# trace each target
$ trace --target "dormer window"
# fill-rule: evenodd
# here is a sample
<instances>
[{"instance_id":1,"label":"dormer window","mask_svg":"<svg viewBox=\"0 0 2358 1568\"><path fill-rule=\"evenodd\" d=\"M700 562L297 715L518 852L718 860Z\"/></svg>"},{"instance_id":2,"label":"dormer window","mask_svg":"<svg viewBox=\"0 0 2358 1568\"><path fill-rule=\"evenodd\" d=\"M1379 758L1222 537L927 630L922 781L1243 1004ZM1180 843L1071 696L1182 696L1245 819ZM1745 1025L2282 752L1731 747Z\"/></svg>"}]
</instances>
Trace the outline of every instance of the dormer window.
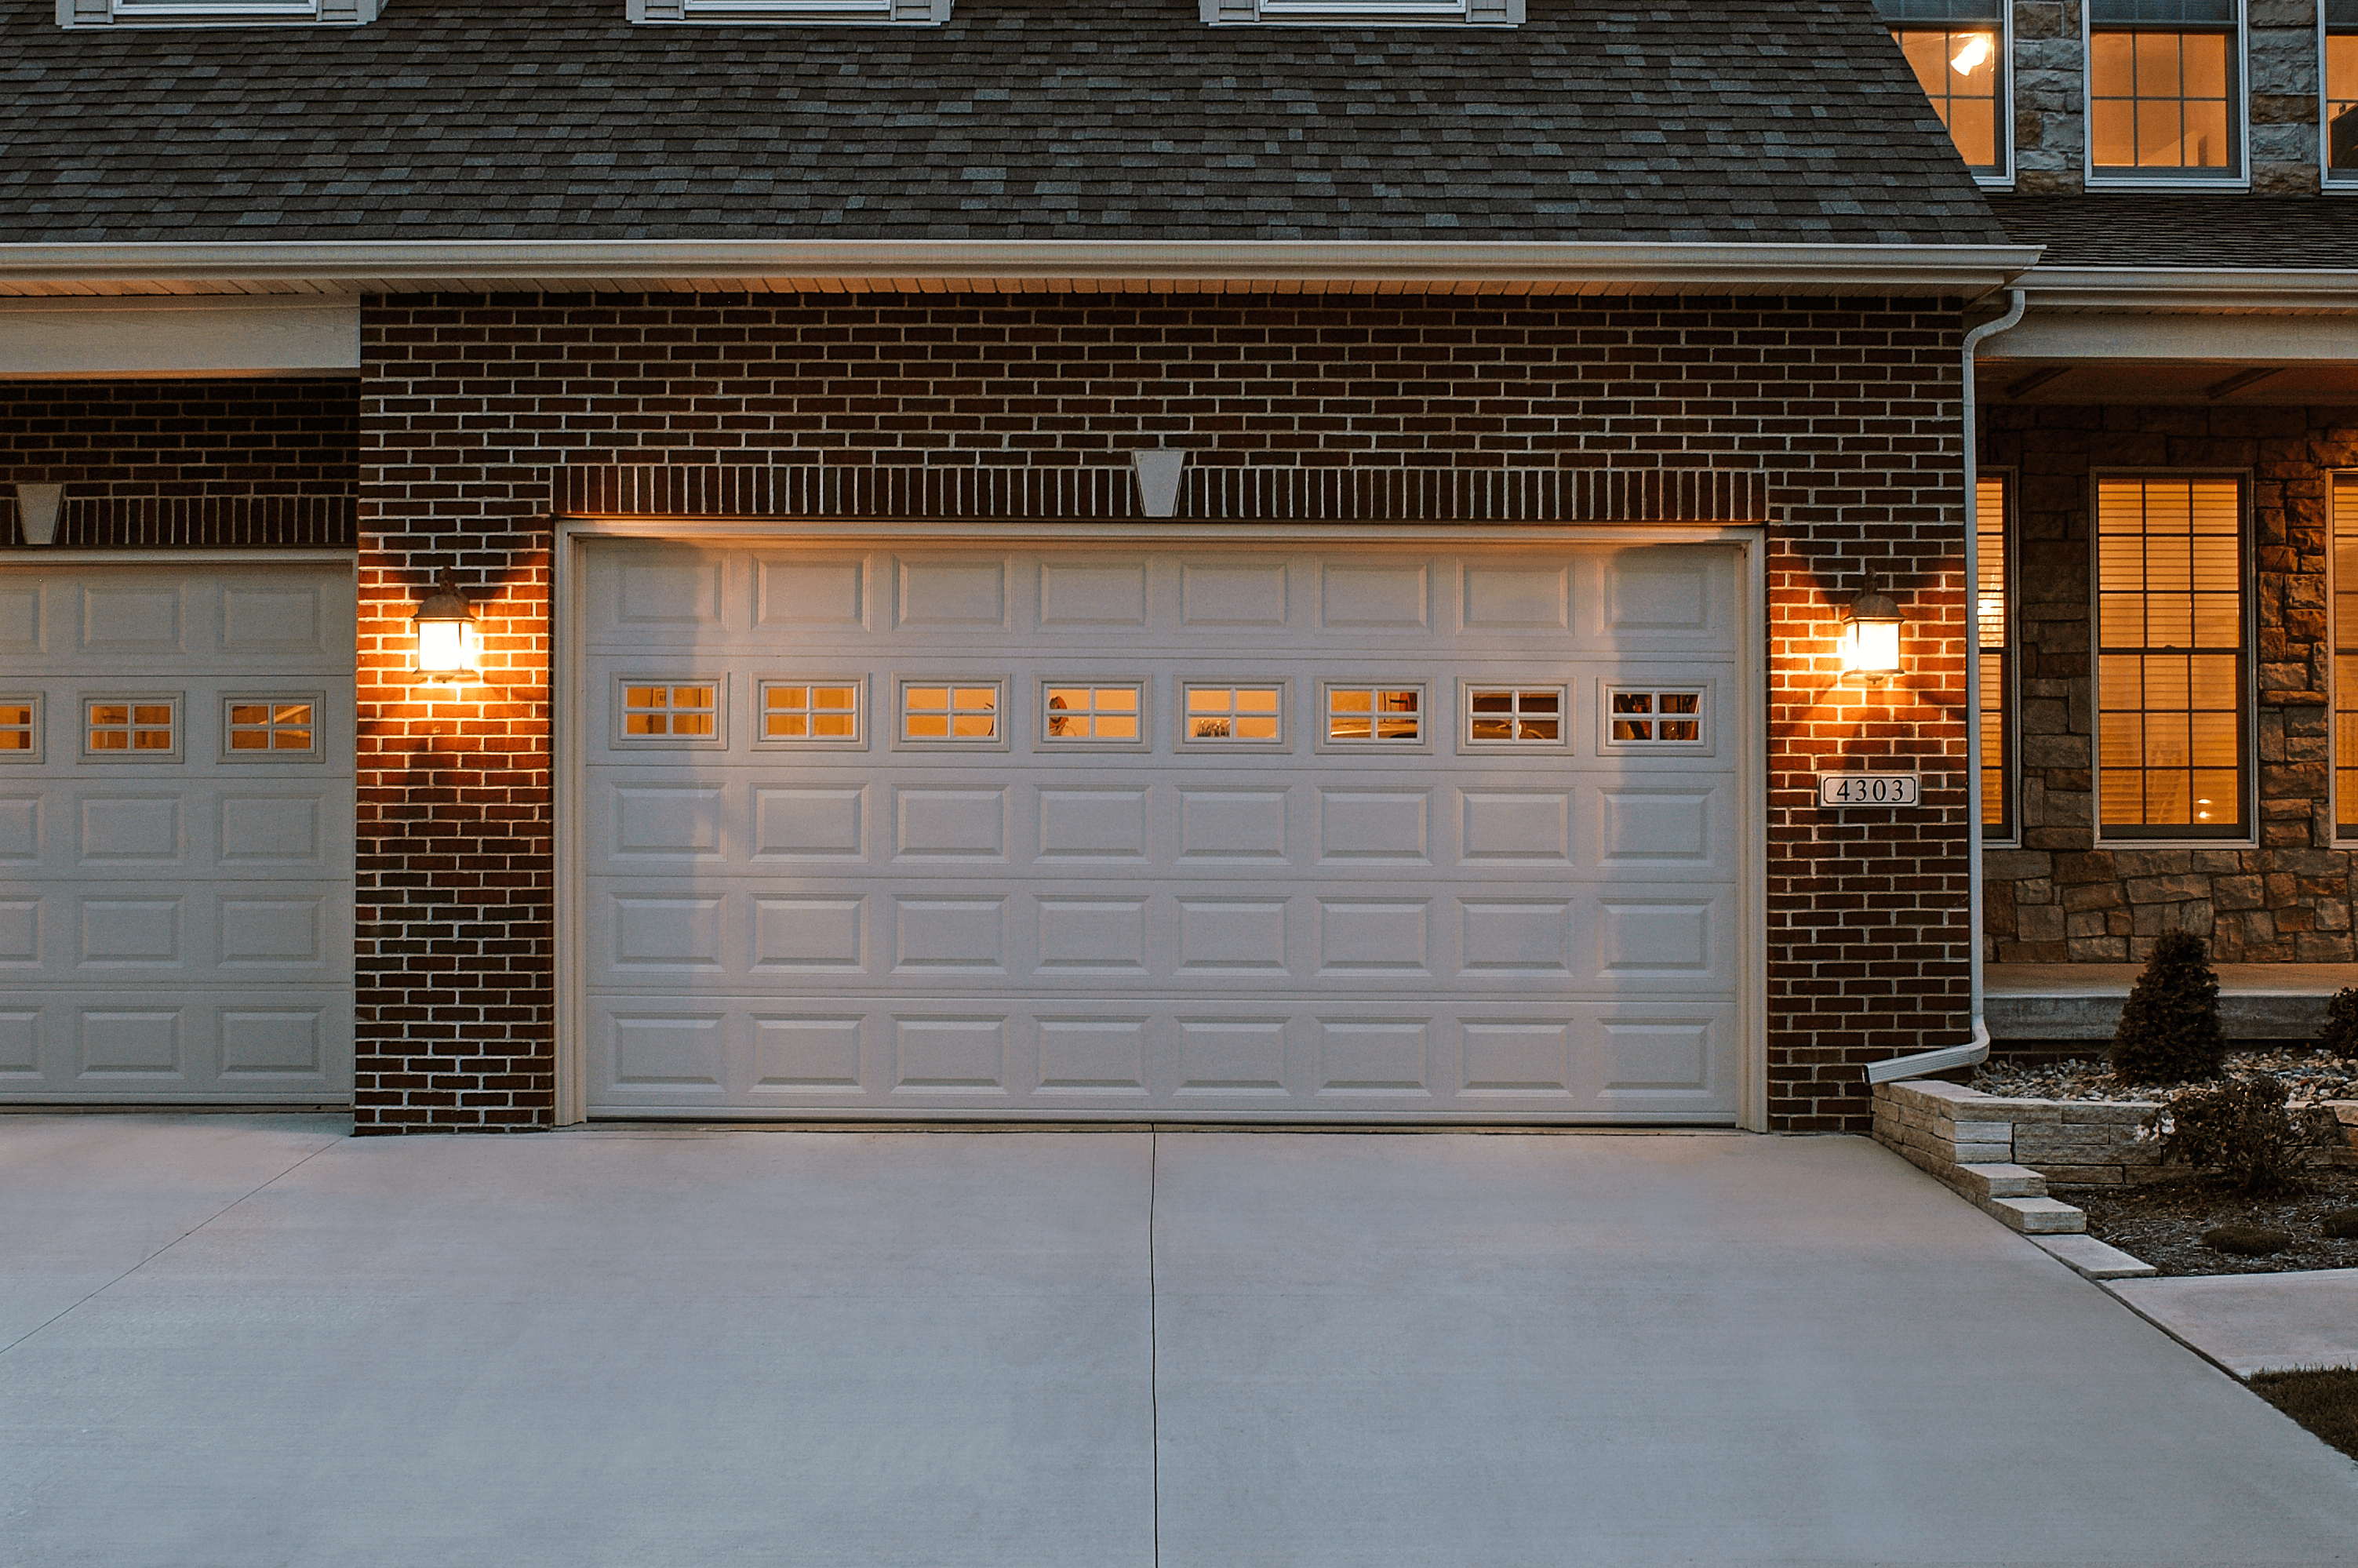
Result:
<instances>
[{"instance_id":1,"label":"dormer window","mask_svg":"<svg viewBox=\"0 0 2358 1568\"><path fill-rule=\"evenodd\" d=\"M2010 178L2008 48L2003 0L1877 0L1877 7L1964 162L1984 183L2003 183Z\"/></svg>"},{"instance_id":2,"label":"dormer window","mask_svg":"<svg viewBox=\"0 0 2358 1568\"><path fill-rule=\"evenodd\" d=\"M279 25L361 26L375 20L380 0L58 0L57 20L59 27L79 27L116 26L243 27Z\"/></svg>"},{"instance_id":3,"label":"dormer window","mask_svg":"<svg viewBox=\"0 0 2358 1568\"><path fill-rule=\"evenodd\" d=\"M1285 24L1334 26L1338 25L1471 26L1514 27L1524 22L1525 0L1198 0L1201 20L1213 25Z\"/></svg>"},{"instance_id":4,"label":"dormer window","mask_svg":"<svg viewBox=\"0 0 2358 1568\"><path fill-rule=\"evenodd\" d=\"M746 25L775 22L800 25L937 26L949 20L952 0L627 0L627 16L632 23L698 23Z\"/></svg>"}]
</instances>

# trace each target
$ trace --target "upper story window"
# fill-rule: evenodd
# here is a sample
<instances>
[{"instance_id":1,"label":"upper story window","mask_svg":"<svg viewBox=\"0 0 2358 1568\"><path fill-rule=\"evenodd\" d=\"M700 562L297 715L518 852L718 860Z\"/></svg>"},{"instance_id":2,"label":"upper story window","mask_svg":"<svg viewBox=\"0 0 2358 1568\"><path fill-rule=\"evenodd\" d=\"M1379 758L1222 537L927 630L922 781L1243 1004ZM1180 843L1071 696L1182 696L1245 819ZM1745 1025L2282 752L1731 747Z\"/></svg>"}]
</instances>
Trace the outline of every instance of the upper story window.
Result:
<instances>
[{"instance_id":1,"label":"upper story window","mask_svg":"<svg viewBox=\"0 0 2358 1568\"><path fill-rule=\"evenodd\" d=\"M949 20L952 0L627 0L626 16L632 23L707 23L744 24L772 21L799 25L852 24L857 25L937 26Z\"/></svg>"},{"instance_id":2,"label":"upper story window","mask_svg":"<svg viewBox=\"0 0 2358 1568\"><path fill-rule=\"evenodd\" d=\"M2004 182L2010 171L2008 53L2002 0L1877 0L1877 7L1965 163L1984 181Z\"/></svg>"},{"instance_id":3,"label":"upper story window","mask_svg":"<svg viewBox=\"0 0 2358 1568\"><path fill-rule=\"evenodd\" d=\"M2358 0L2324 0L2322 10L2323 40L2323 144L2325 178L2330 182L2358 182Z\"/></svg>"},{"instance_id":4,"label":"upper story window","mask_svg":"<svg viewBox=\"0 0 2358 1568\"><path fill-rule=\"evenodd\" d=\"M2092 179L2222 179L2241 178L2241 29L2236 0L2088 0L2089 173Z\"/></svg>"},{"instance_id":5,"label":"upper story window","mask_svg":"<svg viewBox=\"0 0 2358 1568\"><path fill-rule=\"evenodd\" d=\"M379 11L379 0L57 0L57 21L60 27L80 27L113 26L265 26L274 24L356 26L373 22Z\"/></svg>"},{"instance_id":6,"label":"upper story window","mask_svg":"<svg viewBox=\"0 0 2358 1568\"><path fill-rule=\"evenodd\" d=\"M1520 26L1525 18L1525 0L1199 0L1200 20L1214 25L1266 24L1353 25L1385 24L1436 26Z\"/></svg>"}]
</instances>

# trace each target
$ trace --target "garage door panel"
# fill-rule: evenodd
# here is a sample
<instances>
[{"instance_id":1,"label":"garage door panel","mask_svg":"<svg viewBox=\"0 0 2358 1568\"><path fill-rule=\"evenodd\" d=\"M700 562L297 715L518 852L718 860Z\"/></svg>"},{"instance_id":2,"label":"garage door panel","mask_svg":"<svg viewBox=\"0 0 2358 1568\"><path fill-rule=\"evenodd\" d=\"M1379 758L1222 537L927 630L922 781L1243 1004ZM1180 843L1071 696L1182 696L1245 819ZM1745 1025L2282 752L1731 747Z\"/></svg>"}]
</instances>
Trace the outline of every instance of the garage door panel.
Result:
<instances>
[{"instance_id":1,"label":"garage door panel","mask_svg":"<svg viewBox=\"0 0 2358 1568\"><path fill-rule=\"evenodd\" d=\"M743 549L597 545L588 554L579 948L592 1110L706 1113L1540 1117L1611 1120L1724 1119L1735 1112L1744 970L1734 554L1721 549L1315 550L1221 557L1183 549ZM622 745L605 704L617 675L708 681L726 695L715 744ZM869 699L863 745L754 743L762 679L856 684ZM989 743L903 742L892 707L903 678L995 684L1002 697ZM1357 683L1423 691L1421 733L1399 745L1326 739L1323 691ZM1138 740L1049 730L1043 682L1140 688ZM1286 696L1282 739L1183 727L1189 687L1269 687ZM1471 689L1544 695L1519 731L1478 730L1467 718ZM618 580L647 566L628 624Z\"/></svg>"},{"instance_id":2,"label":"garage door panel","mask_svg":"<svg viewBox=\"0 0 2358 1568\"><path fill-rule=\"evenodd\" d=\"M36 996L15 990L0 1001L0 1098L25 1101L140 1102L192 1098L308 1104L349 1098L352 1004L349 988L274 985L266 990L183 986L163 990L131 988L50 987Z\"/></svg>"}]
</instances>

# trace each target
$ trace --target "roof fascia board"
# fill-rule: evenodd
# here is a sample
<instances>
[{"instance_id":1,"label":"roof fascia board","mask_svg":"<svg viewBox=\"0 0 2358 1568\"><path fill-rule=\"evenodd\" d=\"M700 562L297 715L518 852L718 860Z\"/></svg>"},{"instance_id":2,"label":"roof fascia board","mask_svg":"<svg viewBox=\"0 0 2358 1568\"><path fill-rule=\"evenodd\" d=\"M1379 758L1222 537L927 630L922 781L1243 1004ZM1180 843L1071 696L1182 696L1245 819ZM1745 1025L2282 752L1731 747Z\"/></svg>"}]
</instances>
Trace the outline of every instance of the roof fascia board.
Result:
<instances>
[{"instance_id":1,"label":"roof fascia board","mask_svg":"<svg viewBox=\"0 0 2358 1568\"><path fill-rule=\"evenodd\" d=\"M2020 324L1991 338L1981 357L1985 361L2060 361L2081 362L2164 361L2175 362L2348 362L2358 360L2358 315L2340 316L2170 311L2047 310L2030 312Z\"/></svg>"},{"instance_id":2,"label":"roof fascia board","mask_svg":"<svg viewBox=\"0 0 2358 1568\"><path fill-rule=\"evenodd\" d=\"M2033 309L2234 311L2278 314L2358 308L2358 269L2133 268L2063 268L2040 266L2021 275L2017 286L2025 289Z\"/></svg>"},{"instance_id":3,"label":"roof fascia board","mask_svg":"<svg viewBox=\"0 0 2358 1568\"><path fill-rule=\"evenodd\" d=\"M0 283L20 287L297 281L350 292L481 283L655 279L902 280L988 286L1000 280L1123 280L1296 283L1474 283L1710 287L1870 287L1977 293L2006 284L2036 263L2037 247L1585 243L1385 242L676 242L561 241L92 244L0 243Z\"/></svg>"}]
</instances>

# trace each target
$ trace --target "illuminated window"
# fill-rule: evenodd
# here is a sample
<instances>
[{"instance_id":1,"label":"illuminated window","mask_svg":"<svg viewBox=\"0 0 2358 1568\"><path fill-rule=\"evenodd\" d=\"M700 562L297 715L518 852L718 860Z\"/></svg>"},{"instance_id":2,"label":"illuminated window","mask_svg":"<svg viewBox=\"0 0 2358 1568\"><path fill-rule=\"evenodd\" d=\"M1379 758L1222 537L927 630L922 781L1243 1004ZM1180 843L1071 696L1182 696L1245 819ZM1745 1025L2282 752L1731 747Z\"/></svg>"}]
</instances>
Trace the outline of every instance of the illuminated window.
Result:
<instances>
[{"instance_id":1,"label":"illuminated window","mask_svg":"<svg viewBox=\"0 0 2358 1568\"><path fill-rule=\"evenodd\" d=\"M2237 41L2235 0L2089 0L2088 81L2090 161L2095 175L2145 176L2234 175L2241 162L2236 143Z\"/></svg>"},{"instance_id":2,"label":"illuminated window","mask_svg":"<svg viewBox=\"0 0 2358 1568\"><path fill-rule=\"evenodd\" d=\"M168 761L177 757L179 750L178 701L176 697L92 697L84 701L84 755L92 758Z\"/></svg>"},{"instance_id":3,"label":"illuminated window","mask_svg":"<svg viewBox=\"0 0 2358 1568\"><path fill-rule=\"evenodd\" d=\"M1703 741L1703 693L1694 689L1659 690L1617 688L1608 689L1608 742L1615 745L1695 745Z\"/></svg>"},{"instance_id":4,"label":"illuminated window","mask_svg":"<svg viewBox=\"0 0 2358 1568\"><path fill-rule=\"evenodd\" d=\"M2323 73L2325 177L2331 181L2358 181L2358 0L2324 0Z\"/></svg>"},{"instance_id":5,"label":"illuminated window","mask_svg":"<svg viewBox=\"0 0 2358 1568\"><path fill-rule=\"evenodd\" d=\"M0 762L39 762L42 749L41 706L38 695L0 695Z\"/></svg>"},{"instance_id":6,"label":"illuminated window","mask_svg":"<svg viewBox=\"0 0 2358 1568\"><path fill-rule=\"evenodd\" d=\"M1326 690L1326 737L1331 742L1414 742L1422 741L1422 689L1414 687L1335 687Z\"/></svg>"},{"instance_id":7,"label":"illuminated window","mask_svg":"<svg viewBox=\"0 0 2358 1568\"><path fill-rule=\"evenodd\" d=\"M233 698L224 703L224 740L226 752L239 757L296 753L309 754L317 750L313 701Z\"/></svg>"},{"instance_id":8,"label":"illuminated window","mask_svg":"<svg viewBox=\"0 0 2358 1568\"><path fill-rule=\"evenodd\" d=\"M621 686L621 738L626 741L714 741L719 738L719 683L713 681L654 683L625 679Z\"/></svg>"},{"instance_id":9,"label":"illuminated window","mask_svg":"<svg viewBox=\"0 0 2358 1568\"><path fill-rule=\"evenodd\" d=\"M2009 738L2010 694L2010 579L2007 549L2007 485L2004 477L1981 476L1976 484L1977 596L1982 802L1985 838L2002 839L2014 837L2009 782L2012 761Z\"/></svg>"},{"instance_id":10,"label":"illuminated window","mask_svg":"<svg viewBox=\"0 0 2358 1568\"><path fill-rule=\"evenodd\" d=\"M903 740L966 742L997 741L1000 738L1001 689L996 683L985 684L909 684L903 687L902 736Z\"/></svg>"},{"instance_id":11,"label":"illuminated window","mask_svg":"<svg viewBox=\"0 0 2358 1568\"><path fill-rule=\"evenodd\" d=\"M1519 743L1557 744L1564 735L1565 694L1563 687L1476 687L1467 688L1466 740L1473 744Z\"/></svg>"},{"instance_id":12,"label":"illuminated window","mask_svg":"<svg viewBox=\"0 0 2358 1568\"><path fill-rule=\"evenodd\" d=\"M2334 709L2333 750L2337 832L2341 838L2358 838L2358 474L2337 476L2333 492L2332 592L2335 654L2333 671Z\"/></svg>"},{"instance_id":13,"label":"illuminated window","mask_svg":"<svg viewBox=\"0 0 2358 1568\"><path fill-rule=\"evenodd\" d=\"M1042 735L1045 740L1069 741L1136 741L1141 738L1141 688L1135 684L1109 686L1052 685L1044 688Z\"/></svg>"},{"instance_id":14,"label":"illuminated window","mask_svg":"<svg viewBox=\"0 0 2358 1568\"><path fill-rule=\"evenodd\" d=\"M1979 176L2003 175L2007 165L2006 28L1997 0L1878 0L1877 7L1964 162Z\"/></svg>"},{"instance_id":15,"label":"illuminated window","mask_svg":"<svg viewBox=\"0 0 2358 1568\"><path fill-rule=\"evenodd\" d=\"M2103 835L2117 838L2244 837L2247 832L2243 691L2245 684L2240 485L2234 480L2103 479L2097 483L2097 649L2098 825Z\"/></svg>"},{"instance_id":16,"label":"illuminated window","mask_svg":"<svg viewBox=\"0 0 2358 1568\"><path fill-rule=\"evenodd\" d=\"M829 683L766 682L761 687L760 739L766 741L795 742L849 742L860 740L860 699L861 686L857 680Z\"/></svg>"},{"instance_id":17,"label":"illuminated window","mask_svg":"<svg viewBox=\"0 0 2358 1568\"><path fill-rule=\"evenodd\" d=\"M1185 691L1184 739L1192 741L1277 742L1282 740L1282 687L1275 686L1189 686Z\"/></svg>"}]
</instances>

